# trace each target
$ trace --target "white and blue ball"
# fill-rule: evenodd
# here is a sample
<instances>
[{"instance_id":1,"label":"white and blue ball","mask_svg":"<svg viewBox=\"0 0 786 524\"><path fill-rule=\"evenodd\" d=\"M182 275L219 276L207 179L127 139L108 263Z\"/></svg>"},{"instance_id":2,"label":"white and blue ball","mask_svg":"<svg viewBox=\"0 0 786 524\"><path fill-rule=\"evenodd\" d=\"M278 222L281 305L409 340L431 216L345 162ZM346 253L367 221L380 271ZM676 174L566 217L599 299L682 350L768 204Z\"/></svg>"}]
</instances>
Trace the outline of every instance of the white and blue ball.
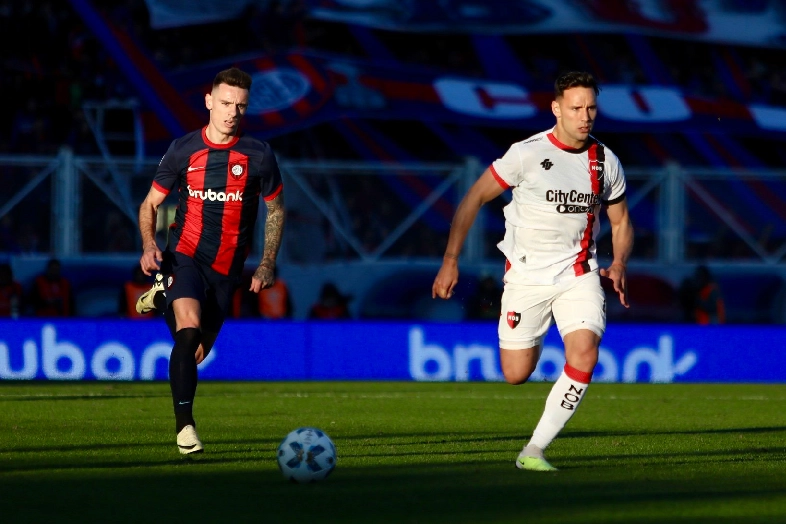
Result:
<instances>
[{"instance_id":1,"label":"white and blue ball","mask_svg":"<svg viewBox=\"0 0 786 524\"><path fill-rule=\"evenodd\" d=\"M301 483L317 482L324 479L334 470L337 458L334 444L326 433L314 427L301 427L289 433L281 442L278 447L277 454L278 465L285 478L294 482Z\"/></svg>"}]
</instances>

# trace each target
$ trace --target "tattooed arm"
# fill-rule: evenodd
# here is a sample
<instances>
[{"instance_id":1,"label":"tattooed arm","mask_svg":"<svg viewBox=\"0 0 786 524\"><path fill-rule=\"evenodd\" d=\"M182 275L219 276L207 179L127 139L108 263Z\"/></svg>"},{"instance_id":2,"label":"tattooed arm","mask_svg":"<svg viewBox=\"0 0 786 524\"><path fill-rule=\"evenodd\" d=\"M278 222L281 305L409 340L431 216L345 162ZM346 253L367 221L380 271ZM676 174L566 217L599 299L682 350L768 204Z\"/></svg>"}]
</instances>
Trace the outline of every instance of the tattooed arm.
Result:
<instances>
[{"instance_id":1,"label":"tattooed arm","mask_svg":"<svg viewBox=\"0 0 786 524\"><path fill-rule=\"evenodd\" d=\"M262 289L270 287L275 282L275 274L276 260L282 239L285 213L283 201L283 192L280 192L276 197L271 200L266 202L267 208L267 215L265 223L265 237L263 253L261 261L252 278L250 290L254 292L258 292Z\"/></svg>"}]
</instances>

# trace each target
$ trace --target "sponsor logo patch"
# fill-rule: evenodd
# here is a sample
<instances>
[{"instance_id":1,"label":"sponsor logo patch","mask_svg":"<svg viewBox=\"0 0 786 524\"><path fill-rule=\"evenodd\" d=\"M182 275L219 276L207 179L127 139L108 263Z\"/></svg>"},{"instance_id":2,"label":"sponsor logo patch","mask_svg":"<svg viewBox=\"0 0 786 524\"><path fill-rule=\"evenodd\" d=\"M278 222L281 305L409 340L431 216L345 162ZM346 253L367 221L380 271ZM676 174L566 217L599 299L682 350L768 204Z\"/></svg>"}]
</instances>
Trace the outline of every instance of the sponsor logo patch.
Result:
<instances>
[{"instance_id":1,"label":"sponsor logo patch","mask_svg":"<svg viewBox=\"0 0 786 524\"><path fill-rule=\"evenodd\" d=\"M232 192L214 191L213 189L201 190L193 190L190 185L187 185L187 189L190 197L196 198L205 201L217 201L221 202L234 201L241 201L243 200L241 191L239 190Z\"/></svg>"},{"instance_id":2,"label":"sponsor logo patch","mask_svg":"<svg viewBox=\"0 0 786 524\"><path fill-rule=\"evenodd\" d=\"M542 169L549 170L554 164L549 160L551 159L545 159L539 164L544 168Z\"/></svg>"},{"instance_id":3,"label":"sponsor logo patch","mask_svg":"<svg viewBox=\"0 0 786 524\"><path fill-rule=\"evenodd\" d=\"M590 173L596 175L598 180L603 179L605 172L604 167L604 163L597 160L589 160L589 167Z\"/></svg>"},{"instance_id":4,"label":"sponsor logo patch","mask_svg":"<svg viewBox=\"0 0 786 524\"><path fill-rule=\"evenodd\" d=\"M593 214L593 206L587 206L568 204L559 204L556 209L558 213L565 214Z\"/></svg>"}]
</instances>

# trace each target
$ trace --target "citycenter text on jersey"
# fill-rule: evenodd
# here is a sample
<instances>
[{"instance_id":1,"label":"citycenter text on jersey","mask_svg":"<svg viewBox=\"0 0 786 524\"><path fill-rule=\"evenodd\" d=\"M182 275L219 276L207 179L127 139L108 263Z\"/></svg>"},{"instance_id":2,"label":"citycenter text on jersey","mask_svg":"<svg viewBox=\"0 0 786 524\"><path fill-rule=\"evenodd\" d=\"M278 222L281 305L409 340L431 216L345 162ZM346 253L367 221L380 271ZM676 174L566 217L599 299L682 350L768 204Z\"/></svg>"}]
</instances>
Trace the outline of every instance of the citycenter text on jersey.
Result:
<instances>
[{"instance_id":1,"label":"citycenter text on jersey","mask_svg":"<svg viewBox=\"0 0 786 524\"><path fill-rule=\"evenodd\" d=\"M600 201L599 195L590 192L584 193L574 190L569 191L555 190L546 190L546 200L549 202L554 202L562 204L582 203L591 206L599 205Z\"/></svg>"}]
</instances>

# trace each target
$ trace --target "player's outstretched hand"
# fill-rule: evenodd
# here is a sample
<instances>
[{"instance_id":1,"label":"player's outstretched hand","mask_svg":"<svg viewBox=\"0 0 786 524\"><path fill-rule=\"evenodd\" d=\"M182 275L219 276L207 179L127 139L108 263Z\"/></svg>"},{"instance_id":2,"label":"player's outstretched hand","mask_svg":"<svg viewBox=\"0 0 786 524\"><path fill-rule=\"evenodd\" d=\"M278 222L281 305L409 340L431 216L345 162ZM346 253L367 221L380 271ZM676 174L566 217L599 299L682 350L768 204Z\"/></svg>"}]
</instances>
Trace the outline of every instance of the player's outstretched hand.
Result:
<instances>
[{"instance_id":1,"label":"player's outstretched hand","mask_svg":"<svg viewBox=\"0 0 786 524\"><path fill-rule=\"evenodd\" d=\"M162 252L156 247L151 247L144 250L141 258L140 259L140 265L145 275L150 276L153 271L158 271L160 268L160 263L162 260Z\"/></svg>"},{"instance_id":2,"label":"player's outstretched hand","mask_svg":"<svg viewBox=\"0 0 786 524\"><path fill-rule=\"evenodd\" d=\"M626 267L620 263L613 263L606 269L600 269L600 275L609 278L613 283L613 288L618 294L621 303L624 307L629 308L627 283L626 274Z\"/></svg>"},{"instance_id":3,"label":"player's outstretched hand","mask_svg":"<svg viewBox=\"0 0 786 524\"><path fill-rule=\"evenodd\" d=\"M455 286L457 285L459 273L458 268L456 263L451 261L445 261L439 271L432 286L432 298L439 297L443 299L450 299L453 295Z\"/></svg>"},{"instance_id":4,"label":"player's outstretched hand","mask_svg":"<svg viewBox=\"0 0 786 524\"><path fill-rule=\"evenodd\" d=\"M259 265L251 279L251 284L249 290L255 293L257 293L263 289L271 287L275 281L274 268L271 268L265 265Z\"/></svg>"}]
</instances>

